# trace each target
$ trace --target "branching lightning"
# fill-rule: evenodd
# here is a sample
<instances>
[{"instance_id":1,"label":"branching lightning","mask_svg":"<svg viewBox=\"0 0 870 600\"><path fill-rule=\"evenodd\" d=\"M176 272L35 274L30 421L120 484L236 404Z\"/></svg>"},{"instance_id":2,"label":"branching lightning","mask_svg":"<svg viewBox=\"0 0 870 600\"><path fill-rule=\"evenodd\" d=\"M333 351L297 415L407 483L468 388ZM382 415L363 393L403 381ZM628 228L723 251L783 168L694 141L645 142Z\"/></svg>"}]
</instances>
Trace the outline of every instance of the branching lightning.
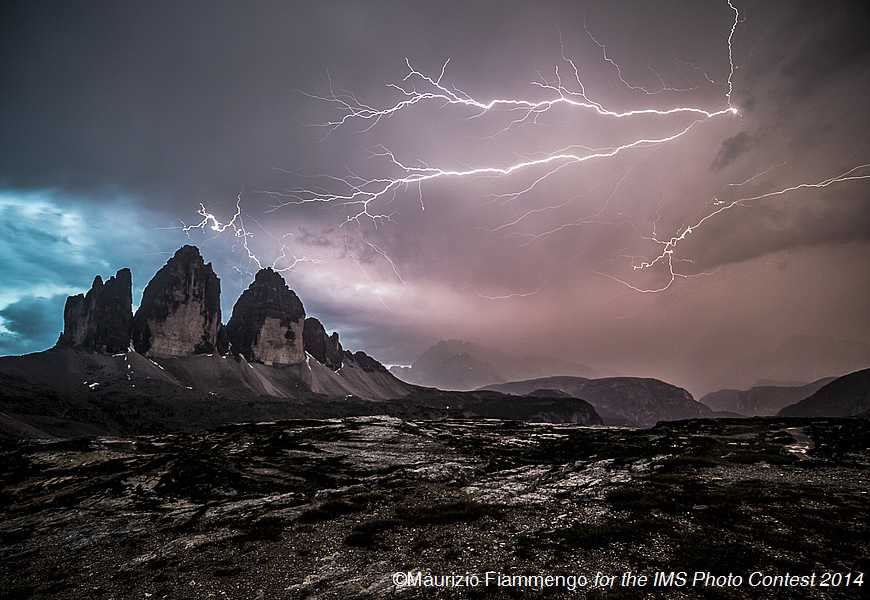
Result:
<instances>
[{"instance_id":1,"label":"branching lightning","mask_svg":"<svg viewBox=\"0 0 870 600\"><path fill-rule=\"evenodd\" d=\"M279 238L270 233L254 218L244 214L241 207L242 197L241 192L236 199L236 211L229 221L223 223L201 203L197 213L203 218L199 223L192 225L182 224L182 231L189 234L192 229L209 230L215 232L215 236L228 231L239 240L249 259L261 269L267 266L279 272L289 271L301 262L319 262L311 253L302 253L298 255L283 242L283 238L292 237L289 233ZM248 231L244 221L246 217L254 223L268 236L280 244L279 255L271 264L265 265L250 248L248 242L255 235Z\"/></svg>"},{"instance_id":2,"label":"branching lightning","mask_svg":"<svg viewBox=\"0 0 870 600\"><path fill-rule=\"evenodd\" d=\"M729 202L716 201L717 208L691 225L685 227L681 232L667 240L660 239L654 236L648 238L661 246L662 250L658 255L651 259L632 264L633 270L641 270L651 268L657 264L664 263L668 266L669 278L666 284L658 288L650 289L636 287L623 280L601 272L601 274L630 288L635 291L643 293L654 293L666 290L679 278L690 278L691 276L677 272L674 267L675 258L674 254L677 246L700 228L704 223L728 210L738 206L746 206L753 202L777 196L785 195L802 189L819 188L825 188L837 183L861 180L870 180L870 164L863 164L851 168L843 173L818 182L808 183L802 183L760 194L748 196L743 196ZM748 183L770 171L772 167L739 184L728 184L728 186L739 186Z\"/></svg>"},{"instance_id":3,"label":"branching lightning","mask_svg":"<svg viewBox=\"0 0 870 600\"><path fill-rule=\"evenodd\" d=\"M336 116L319 125L328 136L337 129L361 124L361 132L371 131L383 120L424 105L459 110L466 119L480 120L490 116L508 116L508 124L496 130L488 139L492 139L521 124L536 124L544 114L557 109L574 111L607 120L659 119L661 127L671 128L667 134L642 136L614 146L599 148L576 144L551 152L524 156L512 163L471 165L463 168L440 168L418 161L413 164L401 159L389 149L381 146L372 154L394 174L375 177L320 175L328 187L295 187L280 191L264 192L275 202L269 212L301 204L322 203L340 207L346 212L341 227L355 226L364 243L387 263L398 280L405 284L398 265L384 248L366 238L360 224L369 221L375 228L394 220L395 214L384 209L405 193L416 191L421 210L425 210L423 186L434 181L479 178L505 178L528 172L531 182L512 192L493 195L502 205L519 200L562 169L594 161L605 161L641 148L649 152L684 137L704 123L740 114L732 102L735 72L734 39L742 16L731 0L725 0L734 17L723 45L727 47L728 77L712 77L697 65L681 60L673 60L702 74L709 85L727 87L719 107L711 108L680 104L664 109L642 106L628 110L613 110L589 92L576 62L567 56L562 44L562 69L555 67L550 81L542 77L530 83L545 99L522 97L480 99L445 82L450 59L445 61L436 77L418 70L406 59L407 72L400 82L388 85L399 97L394 104L379 108L363 102L352 92L335 88L330 77L327 95L305 95L334 107ZM669 236L657 233L658 216L650 234L640 237L659 248L649 257L627 257L634 272L663 267L666 273L663 284L647 288L603 272L599 274L640 293L657 293L669 289L676 281L699 275L691 260L678 253L678 247L711 220L731 209L800 190L870 179L870 165L864 163L821 181L801 183L725 201L715 195L695 220ZM247 243L253 235L246 229L245 218L257 223L242 211L240 194L233 217L223 224L201 204L198 213L203 219L195 225L184 225L185 233L195 228L233 234L252 261L263 266ZM675 95L695 88L670 88L649 60L648 69L661 84L653 90L629 81L602 41L593 35L584 19L583 29L601 52L600 59L612 66L620 83L631 91L650 96ZM557 224L538 233L522 233L525 245L569 227L596 222L602 215L633 167L649 155L645 154L624 172L601 206L586 216ZM503 233L532 217L559 210L575 202L576 197L547 206L524 209L509 220L485 231ZM272 263L289 262L281 270L291 269L300 262L314 260L312 256L294 253L281 241L280 257ZM490 296L477 292L479 297L495 300L534 295L544 287L544 283L534 291ZM728 190L752 183L781 165L773 165L743 182L727 184ZM684 263L694 266L691 273L679 269Z\"/></svg>"}]
</instances>

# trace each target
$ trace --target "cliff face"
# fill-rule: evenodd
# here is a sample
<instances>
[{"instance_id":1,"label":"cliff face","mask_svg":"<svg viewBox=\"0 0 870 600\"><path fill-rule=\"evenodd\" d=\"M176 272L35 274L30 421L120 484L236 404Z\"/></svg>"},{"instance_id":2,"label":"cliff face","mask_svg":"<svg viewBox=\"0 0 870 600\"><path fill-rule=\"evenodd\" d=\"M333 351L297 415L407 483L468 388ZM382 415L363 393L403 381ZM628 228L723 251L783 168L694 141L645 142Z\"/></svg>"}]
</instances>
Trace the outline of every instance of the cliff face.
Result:
<instances>
[{"instance_id":1,"label":"cliff face","mask_svg":"<svg viewBox=\"0 0 870 600\"><path fill-rule=\"evenodd\" d=\"M289 288L281 275L270 268L265 268L258 272L253 283L240 296L233 309L233 314L226 327L227 337L233 352L249 361L269 364L296 364L304 361L303 331L305 314L303 305L295 293Z\"/></svg>"},{"instance_id":2,"label":"cliff face","mask_svg":"<svg viewBox=\"0 0 870 600\"><path fill-rule=\"evenodd\" d=\"M40 402L59 397L83 398L104 392L114 412L118 400L145 399L146 412L154 416L154 401L177 402L228 401L238 415L256 416L237 406L261 397L286 398L306 402L312 394L363 401L405 398L415 390L394 377L375 359L362 352L352 353L343 349L337 332L330 335L316 318L305 319L305 309L296 294L289 289L282 276L271 269L262 269L238 300L229 323L221 324L219 302L220 286L210 264L205 264L197 248L187 245L179 250L147 285L139 311L132 316L131 273L125 268L106 283L98 276L88 294L70 297L65 308L65 328L53 350L32 355L0 360L0 387L7 397L13 392L28 405L35 397ZM182 423L206 423L209 419L194 415L179 409ZM5 413L0 413L0 437L3 433Z\"/></svg>"},{"instance_id":3,"label":"cliff face","mask_svg":"<svg viewBox=\"0 0 870 600\"><path fill-rule=\"evenodd\" d=\"M85 295L80 294L68 297L64 311L64 330L59 339L57 345L63 347L77 347L110 353L124 352L129 348L132 323L132 307L131 274L130 269L124 268L104 283L99 275L95 277L92 287Z\"/></svg>"},{"instance_id":4,"label":"cliff face","mask_svg":"<svg viewBox=\"0 0 870 600\"><path fill-rule=\"evenodd\" d=\"M304 320L303 334L304 350L319 362L335 371L343 365L343 350L339 340L339 336L336 331L330 337L320 321L312 316Z\"/></svg>"},{"instance_id":5,"label":"cliff face","mask_svg":"<svg viewBox=\"0 0 870 600\"><path fill-rule=\"evenodd\" d=\"M185 245L155 274L144 291L142 302L133 320L133 340L136 351L147 356L162 357L173 357L216 352L218 348L218 336L221 325L220 296L220 282L210 263L206 264L196 247Z\"/></svg>"}]
</instances>

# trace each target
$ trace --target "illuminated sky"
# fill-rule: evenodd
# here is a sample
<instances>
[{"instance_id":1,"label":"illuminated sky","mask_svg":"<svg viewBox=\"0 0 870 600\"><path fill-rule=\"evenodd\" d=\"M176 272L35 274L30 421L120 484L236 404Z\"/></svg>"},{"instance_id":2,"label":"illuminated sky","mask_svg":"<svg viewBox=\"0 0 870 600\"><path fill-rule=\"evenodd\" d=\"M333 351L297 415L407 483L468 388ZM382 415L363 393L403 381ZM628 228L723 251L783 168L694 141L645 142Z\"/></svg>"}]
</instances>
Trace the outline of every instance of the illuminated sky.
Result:
<instances>
[{"instance_id":1,"label":"illuminated sky","mask_svg":"<svg viewBox=\"0 0 870 600\"><path fill-rule=\"evenodd\" d=\"M280 268L307 308L352 349L363 349L386 363L408 364L437 339L460 338L518 354L547 354L623 374L657 376L697 392L740 382L745 359L801 333L870 343L870 167L870 154L868 10L865 2L733 2L740 19L726 0L667 2L489 2L5 2L0 21L0 355L35 351L53 345L61 328L64 299L126 265L133 269L135 305L150 277L182 243L196 243L222 279L224 319L260 264ZM499 176L439 176L396 189L364 206L340 200L353 191L345 183L380 182L431 172L398 167L464 172L544 160L556 154L573 155ZM491 110L413 95L414 91L477 101L570 99L534 115L511 110L505 102ZM243 214L225 230L182 228L201 222L200 204L224 226L236 214L237 197ZM377 121L359 117L409 99L416 101ZM609 115L636 110L698 109L668 114Z\"/></svg>"}]
</instances>

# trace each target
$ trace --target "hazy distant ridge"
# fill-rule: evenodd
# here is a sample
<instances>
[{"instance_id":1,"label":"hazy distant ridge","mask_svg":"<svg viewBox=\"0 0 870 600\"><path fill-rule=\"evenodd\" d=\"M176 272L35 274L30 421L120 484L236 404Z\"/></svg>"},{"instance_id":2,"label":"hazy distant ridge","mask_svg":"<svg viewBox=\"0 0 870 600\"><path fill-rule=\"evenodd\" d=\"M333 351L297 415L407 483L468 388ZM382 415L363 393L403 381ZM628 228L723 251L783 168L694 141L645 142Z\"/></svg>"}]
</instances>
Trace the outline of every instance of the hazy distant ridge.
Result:
<instances>
[{"instance_id":1,"label":"hazy distant ridge","mask_svg":"<svg viewBox=\"0 0 870 600\"><path fill-rule=\"evenodd\" d=\"M606 424L621 424L646 427L663 420L674 420L715 416L708 406L696 401L687 390L653 378L615 377L592 379L580 377L557 376L486 386L485 389L516 395L527 395L540 388L559 390L573 397L585 400L591 404L602 417Z\"/></svg>"},{"instance_id":2,"label":"hazy distant ridge","mask_svg":"<svg viewBox=\"0 0 870 600\"><path fill-rule=\"evenodd\" d=\"M470 342L451 339L440 341L426 349L411 367L393 367L389 370L397 377L412 384L448 390L473 390L492 384L557 375L595 377L601 374L587 366L547 356L519 357Z\"/></svg>"},{"instance_id":3,"label":"hazy distant ridge","mask_svg":"<svg viewBox=\"0 0 870 600\"><path fill-rule=\"evenodd\" d=\"M798 386L783 386L765 385L755 386L747 390L725 389L710 393L702 397L700 401L716 411L728 411L750 416L772 416L785 407L800 401L808 397L830 382L834 381L837 377L828 377L814 382Z\"/></svg>"},{"instance_id":4,"label":"hazy distant ridge","mask_svg":"<svg viewBox=\"0 0 870 600\"><path fill-rule=\"evenodd\" d=\"M778 416L805 416L812 417L833 416L854 417L852 416L870 417L870 369L865 369L838 378L829 383L807 398L793 405L786 407L779 411Z\"/></svg>"}]
</instances>

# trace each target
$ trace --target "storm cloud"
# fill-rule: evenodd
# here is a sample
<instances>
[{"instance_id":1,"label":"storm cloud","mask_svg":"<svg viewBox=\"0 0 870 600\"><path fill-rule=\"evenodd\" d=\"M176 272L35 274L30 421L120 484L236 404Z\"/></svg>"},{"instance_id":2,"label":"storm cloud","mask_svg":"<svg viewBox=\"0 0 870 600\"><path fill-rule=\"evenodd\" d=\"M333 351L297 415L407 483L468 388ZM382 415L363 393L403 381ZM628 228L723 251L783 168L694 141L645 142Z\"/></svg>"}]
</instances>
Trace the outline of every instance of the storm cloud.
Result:
<instances>
[{"instance_id":1,"label":"storm cloud","mask_svg":"<svg viewBox=\"0 0 870 600\"><path fill-rule=\"evenodd\" d=\"M41 350L55 340L64 296L86 290L95 275L132 267L135 305L152 273L183 243L196 243L221 278L224 321L259 267L274 265L328 330L338 330L346 347L365 350L387 363L410 364L429 343L458 337L518 354L549 354L615 373L659 376L697 392L730 382L728 368L745 347L774 348L795 333L870 341L866 260L870 255L868 195L869 131L870 57L866 3L734 2L741 15L728 45L735 14L727 2L377 2L10 2L0 18L0 250L0 353ZM432 86L419 76L404 81L410 66L465 99L573 100L533 114L421 99L381 120L355 118L342 107L388 107ZM462 171L530 162L556 154L594 156L514 169L509 175L446 176L394 188L363 206L353 186L431 169ZM203 221L200 205L228 228L189 228ZM676 107L692 107L708 112L656 114ZM648 112L619 118L611 114L637 109ZM300 202L319 195L332 201ZM340 127L322 126L348 117Z\"/></svg>"},{"instance_id":2,"label":"storm cloud","mask_svg":"<svg viewBox=\"0 0 870 600\"><path fill-rule=\"evenodd\" d=\"M63 328L63 308L67 296L61 294L45 298L28 296L9 304L0 310L0 316L4 321L5 331L0 332L0 354L21 354L29 352L36 348L44 348L54 344Z\"/></svg>"}]
</instances>

